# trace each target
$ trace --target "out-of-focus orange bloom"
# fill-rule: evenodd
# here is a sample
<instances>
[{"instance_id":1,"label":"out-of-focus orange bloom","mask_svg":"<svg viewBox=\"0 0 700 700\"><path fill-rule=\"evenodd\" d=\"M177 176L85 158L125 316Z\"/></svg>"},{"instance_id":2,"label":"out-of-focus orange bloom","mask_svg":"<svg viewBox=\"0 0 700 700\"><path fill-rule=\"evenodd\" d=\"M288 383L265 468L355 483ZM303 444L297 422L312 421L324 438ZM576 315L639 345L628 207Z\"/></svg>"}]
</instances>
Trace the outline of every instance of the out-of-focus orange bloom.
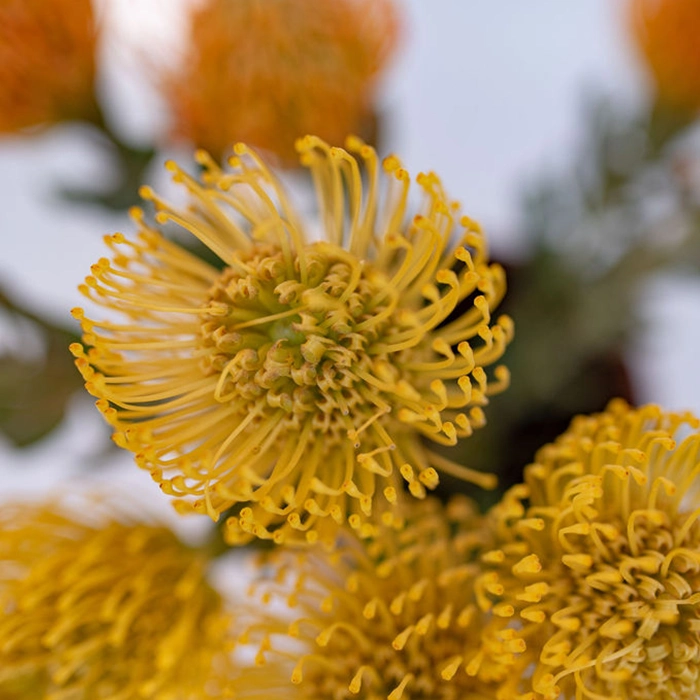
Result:
<instances>
[{"instance_id":1,"label":"out-of-focus orange bloom","mask_svg":"<svg viewBox=\"0 0 700 700\"><path fill-rule=\"evenodd\" d=\"M680 108L695 110L700 109L700 2L696 0L630 0L630 15L633 33L653 77L658 95L663 101Z\"/></svg>"},{"instance_id":2,"label":"out-of-focus orange bloom","mask_svg":"<svg viewBox=\"0 0 700 700\"><path fill-rule=\"evenodd\" d=\"M342 143L350 132L370 137L372 114L372 100L376 79L396 45L398 34L398 15L392 0L206 0L191 16L189 44L176 71L166 74L163 87L174 113L174 134L219 156L239 140L272 151L288 164L296 165L295 139L312 132L329 142Z\"/></svg>"},{"instance_id":3,"label":"out-of-focus orange bloom","mask_svg":"<svg viewBox=\"0 0 700 700\"><path fill-rule=\"evenodd\" d=\"M30 126L75 118L91 118L95 112L94 91L96 29L90 0L1 0L0 5L0 132L12 132Z\"/></svg>"}]
</instances>

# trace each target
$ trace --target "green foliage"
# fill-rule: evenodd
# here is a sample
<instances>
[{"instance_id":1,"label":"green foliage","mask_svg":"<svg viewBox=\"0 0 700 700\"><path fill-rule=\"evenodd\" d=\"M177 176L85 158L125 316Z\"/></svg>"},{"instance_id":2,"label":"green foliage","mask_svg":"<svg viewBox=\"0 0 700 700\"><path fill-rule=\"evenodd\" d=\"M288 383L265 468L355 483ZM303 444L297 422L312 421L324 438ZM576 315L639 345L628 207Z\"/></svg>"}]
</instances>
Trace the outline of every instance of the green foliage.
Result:
<instances>
[{"instance_id":1,"label":"green foliage","mask_svg":"<svg viewBox=\"0 0 700 700\"><path fill-rule=\"evenodd\" d=\"M537 181L524 196L522 229L531 250L525 259L506 264L509 287L502 308L515 320L515 337L502 360L512 374L511 388L493 400L488 409L488 424L463 445L456 459L474 468L494 471L500 475L502 488L521 480L523 467L532 459L537 448L563 432L574 415L602 410L610 399L619 395L634 403L635 395L624 361L624 350L642 327L638 311L640 291L653 274L673 268L700 266L700 212L683 169L694 119L654 105L632 115L621 114L612 101L596 100L585 110L585 140L570 170Z\"/></svg>"},{"instance_id":2,"label":"green foliage","mask_svg":"<svg viewBox=\"0 0 700 700\"><path fill-rule=\"evenodd\" d=\"M44 437L60 424L65 414L68 403L73 394L82 388L82 381L75 369L67 346L78 338L72 332L55 325L24 308L0 289L0 308L5 312L3 320L10 324L18 337L20 347L31 341L38 351L29 353L0 349L0 433L17 447L29 446Z\"/></svg>"}]
</instances>

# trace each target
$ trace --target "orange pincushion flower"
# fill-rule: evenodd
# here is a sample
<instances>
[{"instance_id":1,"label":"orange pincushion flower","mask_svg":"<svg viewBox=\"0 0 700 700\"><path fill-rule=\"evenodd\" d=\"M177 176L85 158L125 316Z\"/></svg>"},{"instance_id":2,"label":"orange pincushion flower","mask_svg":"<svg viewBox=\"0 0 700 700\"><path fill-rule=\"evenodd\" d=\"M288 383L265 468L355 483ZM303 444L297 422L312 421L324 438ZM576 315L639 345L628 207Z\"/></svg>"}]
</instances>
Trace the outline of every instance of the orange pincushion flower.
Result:
<instances>
[{"instance_id":1,"label":"orange pincushion flower","mask_svg":"<svg viewBox=\"0 0 700 700\"><path fill-rule=\"evenodd\" d=\"M693 110L700 109L700 4L697 0L631 0L630 10L633 32L653 77L659 97L663 100L677 107Z\"/></svg>"},{"instance_id":2,"label":"orange pincushion flower","mask_svg":"<svg viewBox=\"0 0 700 700\"><path fill-rule=\"evenodd\" d=\"M346 151L309 136L298 144L303 164L311 171L320 205L317 217L305 222L291 207L280 184L255 153L240 143L228 173L200 152L203 174L197 181L170 163L176 178L191 194L188 208L174 208L146 187L142 193L157 207L156 226L149 225L140 210L134 212L140 233L134 242L119 234L107 237L112 259L101 258L80 290L91 300L109 311L109 320L91 318L80 308L73 313L82 322L86 347L72 345L88 390L115 431L116 443L134 452L138 461L185 512L206 512L215 519L237 503L243 508L228 523L231 543L255 537L317 539L320 527L330 539L338 523L360 524L378 503L394 504L404 482L419 499L437 484L439 470L492 486L494 478L454 464L434 449L434 444L453 445L485 422L482 406L508 383L508 371L496 365L513 333L510 318L491 316L506 290L502 267L489 263L485 235L445 194L435 173L421 174L415 179L421 203L417 213L408 215L411 178L393 155L380 166L375 150L352 138ZM159 228L171 222L197 237L221 261L218 269L165 238Z\"/></svg>"},{"instance_id":3,"label":"orange pincushion flower","mask_svg":"<svg viewBox=\"0 0 700 700\"><path fill-rule=\"evenodd\" d=\"M510 629L523 644L523 653L514 659L513 669L497 697L504 699L555 700L593 698L696 700L700 692L700 422L693 415L668 413L653 405L633 409L620 400L612 402L603 414L578 417L557 441L540 449L525 475L525 484L513 488L489 516L497 547L481 556L485 570L477 584L480 608L488 616L481 635Z\"/></svg>"},{"instance_id":4,"label":"orange pincushion flower","mask_svg":"<svg viewBox=\"0 0 700 700\"><path fill-rule=\"evenodd\" d=\"M229 698L231 622L220 597L206 581L207 556L182 544L167 528L155 524L135 522L121 514L100 512L79 518L58 503L44 505L4 504L0 510L0 698L37 698L135 700L191 700Z\"/></svg>"},{"instance_id":5,"label":"orange pincushion flower","mask_svg":"<svg viewBox=\"0 0 700 700\"><path fill-rule=\"evenodd\" d=\"M342 143L349 133L366 134L376 78L395 46L398 32L396 10L391 0L207 0L192 14L189 44L178 69L165 77L164 90L174 114L175 134L219 156L239 140L273 152L288 164L295 165L294 141L305 134L313 133L330 142Z\"/></svg>"},{"instance_id":6,"label":"orange pincushion flower","mask_svg":"<svg viewBox=\"0 0 700 700\"><path fill-rule=\"evenodd\" d=\"M13 132L21 128L73 118L93 118L95 110L94 90L96 31L91 2L87 0L4 0L0 5L0 132Z\"/></svg>"}]
</instances>

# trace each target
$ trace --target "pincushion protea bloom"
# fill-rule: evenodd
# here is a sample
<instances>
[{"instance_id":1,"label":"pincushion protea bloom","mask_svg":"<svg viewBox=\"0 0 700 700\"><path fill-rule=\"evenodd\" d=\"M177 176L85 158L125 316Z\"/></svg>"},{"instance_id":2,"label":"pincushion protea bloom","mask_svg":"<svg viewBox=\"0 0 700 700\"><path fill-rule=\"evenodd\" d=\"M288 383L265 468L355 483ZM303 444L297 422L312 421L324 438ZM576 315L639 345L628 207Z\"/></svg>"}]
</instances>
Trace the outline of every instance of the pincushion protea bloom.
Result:
<instances>
[{"instance_id":1,"label":"pincushion protea bloom","mask_svg":"<svg viewBox=\"0 0 700 700\"><path fill-rule=\"evenodd\" d=\"M630 14L633 33L654 80L659 98L677 107L693 110L700 109L700 44L697 39L700 34L700 4L695 0L630 0Z\"/></svg>"},{"instance_id":2,"label":"pincushion protea bloom","mask_svg":"<svg viewBox=\"0 0 700 700\"><path fill-rule=\"evenodd\" d=\"M271 578L256 585L249 626L240 643L258 646L256 662L266 668L287 663L291 681L299 690L270 688L269 699L294 697L302 699L359 697L365 700L403 700L422 698L449 700L473 698L490 687L470 674L470 665L479 652L480 636L473 628L477 613L472 586L478 570L475 555L484 544L479 514L466 497L456 497L444 508L436 499L409 502L402 527L380 525L376 538L359 539L344 531L334 552L316 548L296 554L281 550L267 563ZM501 652L507 661L513 655L510 631L500 637ZM503 675L498 660L491 659L491 672L496 679ZM237 686L242 700L250 697L243 682ZM266 613L266 604L272 604L274 614ZM261 591L262 606L256 600Z\"/></svg>"},{"instance_id":3,"label":"pincushion protea bloom","mask_svg":"<svg viewBox=\"0 0 700 700\"><path fill-rule=\"evenodd\" d=\"M95 69L95 54L96 32L90 0L4 0L0 5L0 132L13 132L21 128L73 118L93 118L95 113L93 86Z\"/></svg>"},{"instance_id":4,"label":"pincushion protea bloom","mask_svg":"<svg viewBox=\"0 0 700 700\"><path fill-rule=\"evenodd\" d=\"M219 156L239 140L275 153L287 164L297 165L294 140L312 132L329 141L341 144L349 133L369 134L371 125L373 93L378 75L396 46L398 34L398 12L391 0L208 0L195 8L190 19L189 39L179 65L163 76L163 90L174 114L174 135Z\"/></svg>"},{"instance_id":5,"label":"pincushion protea bloom","mask_svg":"<svg viewBox=\"0 0 700 700\"><path fill-rule=\"evenodd\" d=\"M73 517L60 504L43 505L4 504L0 510L0 698L109 698L113 700L198 700L202 698L228 698L227 639L230 624L219 597L205 580L206 559L199 553L181 544L169 530L157 525L130 522L127 518L103 512L91 522Z\"/></svg>"},{"instance_id":6,"label":"pincushion protea bloom","mask_svg":"<svg viewBox=\"0 0 700 700\"><path fill-rule=\"evenodd\" d=\"M119 234L106 238L113 258L99 260L81 291L93 301L122 317L94 321L78 308L88 352L79 345L72 346L88 389L114 430L116 443L135 452L138 465L149 470L167 494L178 497L180 511L206 512L215 519L235 503L245 506L230 522L229 535L233 543L254 536L283 540L290 534L310 540L349 517L352 524L369 515L378 498L393 503L404 479L413 495L421 497L439 481L436 468L490 486L494 480L446 460L429 443L451 445L485 422L481 406L508 382L507 371L499 366L491 382L483 369L501 356L512 331L509 318L490 318L506 287L502 267L488 264L483 232L448 199L434 173L418 175L423 201L420 213L407 219L410 177L394 156L384 160L382 177L374 150L352 138L348 145L359 157L309 136L299 144L303 164L311 170L320 204L322 238L315 241L289 204L278 182L251 150L238 144L230 173L222 172L206 155L198 154L205 171L200 182L169 165L191 196L191 206L179 211L145 188L143 195L155 204L157 226L174 223L192 233L223 261L220 271L170 241L135 212L140 231L134 242ZM367 186L363 194L360 166L366 170ZM451 240L459 224L457 243Z\"/></svg>"},{"instance_id":7,"label":"pincushion protea bloom","mask_svg":"<svg viewBox=\"0 0 700 700\"><path fill-rule=\"evenodd\" d=\"M527 648L513 666L512 681L504 685L498 698L618 698L628 700L667 698L690 700L700 694L700 494L697 487L700 470L700 421L692 415L668 413L653 405L634 410L621 401L614 401L603 414L576 418L570 427L555 443L543 447L525 473L525 484L513 488L490 516L498 545L481 557L486 568L477 585L480 607L490 618L483 630L488 634L509 629Z\"/></svg>"}]
</instances>

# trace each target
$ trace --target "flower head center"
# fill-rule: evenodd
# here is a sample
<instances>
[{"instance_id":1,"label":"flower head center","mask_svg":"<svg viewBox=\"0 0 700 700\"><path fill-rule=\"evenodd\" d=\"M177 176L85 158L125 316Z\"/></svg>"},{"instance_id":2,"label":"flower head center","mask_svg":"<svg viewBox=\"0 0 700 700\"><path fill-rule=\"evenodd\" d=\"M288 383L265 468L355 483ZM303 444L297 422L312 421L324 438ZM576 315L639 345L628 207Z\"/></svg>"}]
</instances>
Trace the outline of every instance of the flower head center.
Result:
<instances>
[{"instance_id":1,"label":"flower head center","mask_svg":"<svg viewBox=\"0 0 700 700\"><path fill-rule=\"evenodd\" d=\"M223 272L211 290L208 306L216 312L205 315L201 324L202 366L205 373L219 375L216 399L223 403L232 402L245 411L269 415L271 410L283 411L290 427L310 416L315 422L315 428L332 435L344 433L352 426L345 417L366 411L362 375L366 372L377 373L373 365L380 356L371 351L378 339L398 323L393 310L395 297L382 274L369 265L362 264L334 246L325 243L308 246L301 255L293 255L275 245L259 244Z\"/></svg>"}]
</instances>

